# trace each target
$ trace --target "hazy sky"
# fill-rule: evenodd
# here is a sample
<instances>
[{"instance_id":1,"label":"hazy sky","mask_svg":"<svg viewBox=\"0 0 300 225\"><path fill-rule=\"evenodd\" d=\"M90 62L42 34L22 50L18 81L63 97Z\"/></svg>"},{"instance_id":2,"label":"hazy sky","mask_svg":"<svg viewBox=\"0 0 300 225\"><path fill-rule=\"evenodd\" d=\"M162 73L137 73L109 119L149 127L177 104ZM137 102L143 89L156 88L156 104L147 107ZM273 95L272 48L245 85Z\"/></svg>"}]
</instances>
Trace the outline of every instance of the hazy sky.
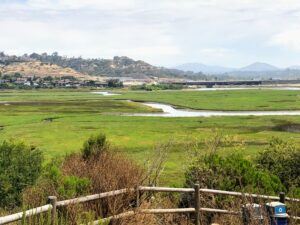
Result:
<instances>
[{"instance_id":1,"label":"hazy sky","mask_svg":"<svg viewBox=\"0 0 300 225\"><path fill-rule=\"evenodd\" d=\"M188 62L200 62L208 64L238 67L257 61L262 61L283 67L291 65L300 64L300 0L294 0L0 0L0 51L16 54L36 52L40 53L45 52L51 53L57 50L61 55L106 58L111 58L115 55L124 55L137 59L141 59L156 65L171 66Z\"/></svg>"}]
</instances>

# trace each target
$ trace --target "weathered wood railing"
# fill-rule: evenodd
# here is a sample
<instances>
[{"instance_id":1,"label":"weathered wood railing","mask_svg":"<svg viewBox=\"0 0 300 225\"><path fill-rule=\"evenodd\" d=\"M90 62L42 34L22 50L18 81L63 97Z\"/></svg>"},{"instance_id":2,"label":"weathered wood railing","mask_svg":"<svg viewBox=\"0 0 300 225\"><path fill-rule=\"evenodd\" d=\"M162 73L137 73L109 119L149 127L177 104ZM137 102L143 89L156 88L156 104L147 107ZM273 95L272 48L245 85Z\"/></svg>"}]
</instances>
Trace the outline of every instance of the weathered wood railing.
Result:
<instances>
[{"instance_id":1,"label":"weathered wood railing","mask_svg":"<svg viewBox=\"0 0 300 225\"><path fill-rule=\"evenodd\" d=\"M136 192L136 209L98 220L94 221L93 224L99 224L114 219L118 219L131 216L137 213L148 214L160 214L183 213L194 213L195 215L196 225L200 225L200 212L209 212L223 214L228 214L240 216L242 212L231 211L222 209L204 208L200 207L200 193L206 193L215 195L219 194L224 195L262 199L280 201L282 202L287 201L295 202L300 205L300 199L291 198L285 197L282 193L278 196L272 196L235 192L218 190L208 189L200 189L197 183L194 188L181 188L157 187L139 186L135 188L122 189L98 194L91 195L60 201L59 202L55 196L49 196L48 200L49 204L22 212L6 216L0 217L0 224L6 224L17 221L36 215L47 212L49 212L51 216L51 224L54 225L56 220L56 212L58 208L74 204L82 203L123 194ZM141 192L165 192L188 193L194 193L195 203L195 208L184 208L162 209L139 209ZM300 220L300 217L294 216L290 217L296 220Z\"/></svg>"}]
</instances>

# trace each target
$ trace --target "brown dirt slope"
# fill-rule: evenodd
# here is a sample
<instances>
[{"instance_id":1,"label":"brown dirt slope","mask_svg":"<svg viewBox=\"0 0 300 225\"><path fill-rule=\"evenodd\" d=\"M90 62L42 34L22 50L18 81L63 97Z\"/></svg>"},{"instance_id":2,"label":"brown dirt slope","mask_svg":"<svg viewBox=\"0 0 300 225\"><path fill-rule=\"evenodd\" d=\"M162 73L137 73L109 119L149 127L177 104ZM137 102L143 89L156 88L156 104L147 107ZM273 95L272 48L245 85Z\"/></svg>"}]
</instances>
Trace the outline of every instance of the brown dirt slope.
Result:
<instances>
[{"instance_id":1,"label":"brown dirt slope","mask_svg":"<svg viewBox=\"0 0 300 225\"><path fill-rule=\"evenodd\" d=\"M73 69L69 68L64 68L60 66L53 64L47 63L43 63L39 61L32 61L28 62L22 62L12 63L8 65L4 66L0 66L0 71L4 74L10 74L19 73L23 76L27 77L28 76L33 76L44 77L49 76L56 77L69 76L73 76L79 79L88 79L89 77L88 75L78 72Z\"/></svg>"}]
</instances>

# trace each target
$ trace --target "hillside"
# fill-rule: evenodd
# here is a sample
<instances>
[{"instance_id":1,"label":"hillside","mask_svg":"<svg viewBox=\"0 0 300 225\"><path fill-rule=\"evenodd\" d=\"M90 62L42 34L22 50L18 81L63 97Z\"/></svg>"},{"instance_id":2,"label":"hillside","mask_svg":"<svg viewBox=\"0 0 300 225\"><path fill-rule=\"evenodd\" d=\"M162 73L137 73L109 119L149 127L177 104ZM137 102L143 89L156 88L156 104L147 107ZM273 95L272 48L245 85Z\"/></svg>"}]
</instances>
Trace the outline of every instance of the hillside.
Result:
<instances>
[{"instance_id":1,"label":"hillside","mask_svg":"<svg viewBox=\"0 0 300 225\"><path fill-rule=\"evenodd\" d=\"M64 68L60 66L54 64L44 63L37 61L29 61L27 62L17 62L11 63L8 65L2 65L0 68L0 72L4 74L9 74L20 73L21 75L26 77L31 76L43 77L50 76L54 77L71 76L75 77L79 79L86 79L90 76L85 75L70 68Z\"/></svg>"},{"instance_id":2,"label":"hillside","mask_svg":"<svg viewBox=\"0 0 300 225\"><path fill-rule=\"evenodd\" d=\"M185 72L178 70L161 67L154 66L141 60L134 60L128 57L124 56L120 57L116 56L112 59L84 59L80 57L78 58L72 57L72 58L60 56L56 53L51 54L53 55L43 54L39 55L39 54L34 53L30 55L30 59L35 59L43 62L52 63L64 67L69 67L79 72L84 73L95 76L122 77L142 78L161 77L174 77L181 78L185 77L201 79L206 79L206 76L201 73L191 73Z\"/></svg>"},{"instance_id":3,"label":"hillside","mask_svg":"<svg viewBox=\"0 0 300 225\"><path fill-rule=\"evenodd\" d=\"M74 74L74 76L78 77L87 75L100 77L127 77L147 79L155 77L172 78L204 79L208 79L210 78L201 73L186 72L174 69L166 69L168 68L154 66L141 60L134 60L125 56L120 57L116 56L112 59L86 59L79 57L67 57L58 55L58 53L54 53L50 55L46 53L40 54L35 53L28 55L26 54L22 56L10 56L0 52L0 65L4 73L8 72L31 73L42 75L58 76L65 75L70 75Z\"/></svg>"}]
</instances>

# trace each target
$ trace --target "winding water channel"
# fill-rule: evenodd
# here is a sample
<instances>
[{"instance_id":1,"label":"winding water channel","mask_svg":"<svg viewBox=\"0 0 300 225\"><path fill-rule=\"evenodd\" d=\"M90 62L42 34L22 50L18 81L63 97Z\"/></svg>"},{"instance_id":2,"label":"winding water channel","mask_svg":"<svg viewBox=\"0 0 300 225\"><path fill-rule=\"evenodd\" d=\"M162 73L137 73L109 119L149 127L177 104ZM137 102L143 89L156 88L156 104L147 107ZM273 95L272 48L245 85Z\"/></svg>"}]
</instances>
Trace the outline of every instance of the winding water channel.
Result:
<instances>
[{"instance_id":1,"label":"winding water channel","mask_svg":"<svg viewBox=\"0 0 300 225\"><path fill-rule=\"evenodd\" d=\"M164 112L160 113L140 113L132 114L130 115L137 116L142 116L163 117L202 117L223 116L269 116L290 115L300 115L300 110L298 111L223 111L201 110L178 109L177 109L170 105L159 103L140 103L142 104L153 108L162 110Z\"/></svg>"},{"instance_id":2,"label":"winding water channel","mask_svg":"<svg viewBox=\"0 0 300 225\"><path fill-rule=\"evenodd\" d=\"M161 103L151 102L138 102L141 104L157 109L161 110L162 112L145 113L141 113L121 114L127 116L134 116L157 117L201 117L224 116L284 116L282 115L291 116L296 116L300 115L300 110L296 110L268 111L227 111L205 110L201 110L181 109L177 109L170 105ZM101 94L105 96L116 95L116 94L105 92L92 92L97 94Z\"/></svg>"}]
</instances>

